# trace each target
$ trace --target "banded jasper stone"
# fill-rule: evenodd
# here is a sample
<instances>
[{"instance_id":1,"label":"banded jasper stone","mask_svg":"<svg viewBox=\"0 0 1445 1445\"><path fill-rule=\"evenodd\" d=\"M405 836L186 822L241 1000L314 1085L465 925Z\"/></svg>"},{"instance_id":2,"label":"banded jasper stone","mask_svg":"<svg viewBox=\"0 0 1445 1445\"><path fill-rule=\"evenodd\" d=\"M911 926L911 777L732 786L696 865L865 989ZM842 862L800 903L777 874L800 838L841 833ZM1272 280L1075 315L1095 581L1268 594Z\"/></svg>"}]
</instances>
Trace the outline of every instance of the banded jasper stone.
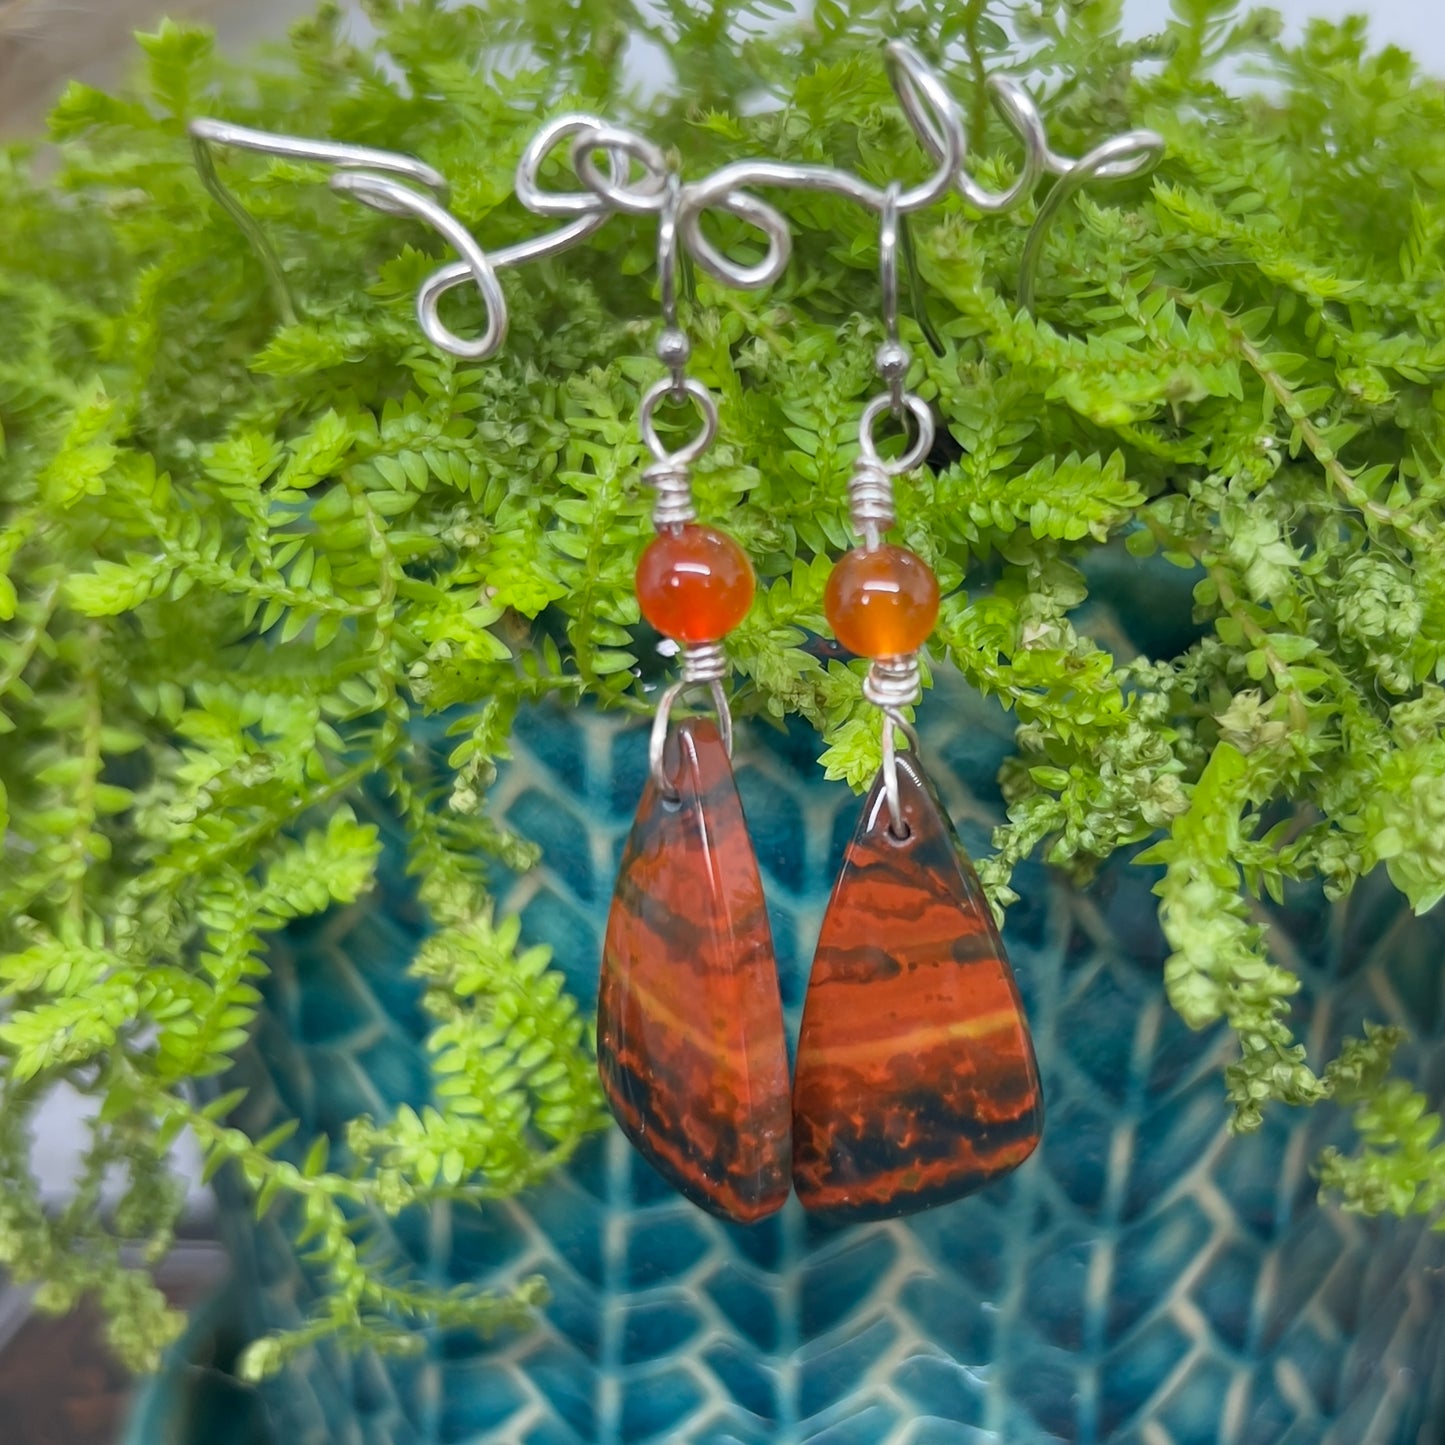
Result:
<instances>
[{"instance_id":1,"label":"banded jasper stone","mask_svg":"<svg viewBox=\"0 0 1445 1445\"><path fill-rule=\"evenodd\" d=\"M631 1142L676 1189L705 1210L738 1222L754 1222L780 1209L789 1194L791 1141L788 1062L774 953L759 873L726 750L712 721L694 720L677 725L669 739L665 767L676 793L669 799L649 779L622 861L606 932L600 984L597 1045L600 1075L612 1111Z\"/></svg>"},{"instance_id":2,"label":"banded jasper stone","mask_svg":"<svg viewBox=\"0 0 1445 1445\"><path fill-rule=\"evenodd\" d=\"M912 1212L963 1197L1013 1170L1033 1152L1042 1131L1042 1101L1034 1052L1015 982L980 884L928 782L910 754L897 759L901 809L908 836L895 838L881 775L874 785L849 847L823 922L805 1003L794 1085L794 1184L803 1206L840 1220L879 1219Z\"/></svg>"}]
</instances>

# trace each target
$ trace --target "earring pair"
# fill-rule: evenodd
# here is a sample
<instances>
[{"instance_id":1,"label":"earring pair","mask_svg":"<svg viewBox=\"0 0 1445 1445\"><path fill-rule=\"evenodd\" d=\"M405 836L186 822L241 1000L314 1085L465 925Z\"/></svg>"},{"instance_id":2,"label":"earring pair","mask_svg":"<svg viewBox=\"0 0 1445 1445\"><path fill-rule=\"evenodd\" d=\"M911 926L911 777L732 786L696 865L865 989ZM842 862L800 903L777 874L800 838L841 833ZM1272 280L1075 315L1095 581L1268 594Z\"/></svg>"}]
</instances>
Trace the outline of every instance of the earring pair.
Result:
<instances>
[{"instance_id":1,"label":"earring pair","mask_svg":"<svg viewBox=\"0 0 1445 1445\"><path fill-rule=\"evenodd\" d=\"M641 431L655 459L644 475L656 488L655 537L637 565L636 588L642 615L681 649L681 676L660 698L651 734L649 778L621 862L605 935L598 1005L598 1069L610 1107L629 1140L682 1194L712 1214L750 1224L778 1211L794 1188L805 1208L838 1220L886 1218L955 1200L1003 1176L1028 1158L1042 1133L1042 1102L1034 1052L1012 971L980 884L920 763L916 736L903 711L921 699L918 651L932 631L940 605L937 579L917 554L883 540L893 521L893 477L923 462L932 445L930 408L904 388L910 358L897 337L896 294L884 264L886 338L877 363L889 390L865 407L849 492L851 520L861 543L836 563L825 591L825 613L840 643L871 661L863 692L882 714L882 761L834 885L814 954L791 1084L774 952L759 869L732 771L724 637L746 617L754 592L753 568L734 538L695 519L689 470L716 434L717 412L709 392L686 374L687 344L668 305L659 353L671 372L642 399ZM652 423L658 404L691 398L703 414L701 433L678 452L665 450ZM905 457L885 462L872 435L885 410L913 420L917 435ZM669 724L671 709L685 690L706 686L718 717Z\"/></svg>"}]
</instances>

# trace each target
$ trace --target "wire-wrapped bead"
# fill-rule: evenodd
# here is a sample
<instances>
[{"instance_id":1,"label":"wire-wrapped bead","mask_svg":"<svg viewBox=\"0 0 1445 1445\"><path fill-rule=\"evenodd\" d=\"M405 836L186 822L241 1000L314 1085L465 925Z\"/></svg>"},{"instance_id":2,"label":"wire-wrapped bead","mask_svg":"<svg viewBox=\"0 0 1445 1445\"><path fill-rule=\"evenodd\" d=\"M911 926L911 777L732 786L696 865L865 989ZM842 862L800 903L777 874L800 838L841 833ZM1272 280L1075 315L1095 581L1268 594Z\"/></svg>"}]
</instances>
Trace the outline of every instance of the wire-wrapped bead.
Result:
<instances>
[{"instance_id":1,"label":"wire-wrapped bead","mask_svg":"<svg viewBox=\"0 0 1445 1445\"><path fill-rule=\"evenodd\" d=\"M743 620L751 605L756 585L751 565L739 544L725 532L702 524L691 523L660 532L644 551L636 572L636 591L643 615L661 634L685 644L707 643L722 638Z\"/></svg>"},{"instance_id":2,"label":"wire-wrapped bead","mask_svg":"<svg viewBox=\"0 0 1445 1445\"><path fill-rule=\"evenodd\" d=\"M838 641L854 653L871 658L899 658L914 653L927 640L936 621L939 607L939 588L931 568L910 550L890 544L849 552L834 566L825 590L825 613Z\"/></svg>"}]
</instances>

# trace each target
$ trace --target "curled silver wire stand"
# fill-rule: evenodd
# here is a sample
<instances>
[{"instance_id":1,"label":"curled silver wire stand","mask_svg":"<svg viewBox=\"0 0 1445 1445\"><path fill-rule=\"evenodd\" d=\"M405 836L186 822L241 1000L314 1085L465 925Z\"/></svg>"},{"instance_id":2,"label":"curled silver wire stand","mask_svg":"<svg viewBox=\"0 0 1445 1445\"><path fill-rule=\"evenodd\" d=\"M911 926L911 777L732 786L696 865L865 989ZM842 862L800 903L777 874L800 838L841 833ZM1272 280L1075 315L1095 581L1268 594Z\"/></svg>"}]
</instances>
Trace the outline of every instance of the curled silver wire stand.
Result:
<instances>
[{"instance_id":1,"label":"curled silver wire stand","mask_svg":"<svg viewBox=\"0 0 1445 1445\"><path fill-rule=\"evenodd\" d=\"M437 201L445 201L450 189L444 175L414 157L363 146L277 134L217 119L203 118L190 122L189 130L196 167L203 184L248 238L265 266L284 319L294 324L296 317L283 268L260 227L218 177L212 147L216 145L262 153L286 159L330 165L341 171L367 171L379 177L402 177L431 192Z\"/></svg>"},{"instance_id":2,"label":"curled silver wire stand","mask_svg":"<svg viewBox=\"0 0 1445 1445\"><path fill-rule=\"evenodd\" d=\"M1044 239L1054 218L1067 202L1091 180L1120 181L1145 174L1156 166L1163 157L1164 145L1163 138L1153 131L1136 130L1106 140L1078 160L1072 162L1048 152L1047 168L1059 178L1040 203L1035 220L1026 239L1020 264L1017 297L1020 308L1032 313L1034 308L1036 280Z\"/></svg>"},{"instance_id":3,"label":"curled silver wire stand","mask_svg":"<svg viewBox=\"0 0 1445 1445\"><path fill-rule=\"evenodd\" d=\"M911 45L893 40L883 57L901 108L935 170L908 190L898 180L880 188L841 168L763 158L732 162L698 181L684 182L670 171L663 150L646 137L587 113L558 116L539 129L517 164L516 197L530 213L563 221L558 228L493 251L483 247L447 206L446 177L415 157L373 148L267 132L214 119L198 119L189 124L198 170L209 191L241 227L263 260L287 319L295 318L283 270L260 229L219 178L212 147L224 146L333 167L331 187L387 214L412 216L435 229L459 254L422 282L417 301L418 321L429 341L441 351L476 361L494 355L508 333L507 305L496 272L548 257L585 241L614 214L660 215L671 254L685 250L699 268L727 287L754 290L780 278L791 256L792 238L787 221L778 209L751 192L757 189L803 190L838 195L879 214L895 242L907 216L940 202L951 189L983 214L998 215L1026 204L1045 173L1058 178L1040 203L1024 247L1018 280L1018 302L1031 310L1046 232L1065 203L1090 181L1116 181L1143 175L1161 159L1165 142L1155 131L1134 130L1106 140L1075 160L1052 151L1039 109L1019 82L996 74L986 83L990 102L1023 147L1022 163L1012 185L992 192L970 174L963 111L942 80ZM748 263L723 255L704 234L701 218L711 209L732 215L758 231L765 245L762 259ZM463 338L441 322L439 304L445 293L471 282L482 299L487 319L479 337ZM554 192L541 186L541 166L563 143L581 190ZM885 275L885 331L897 311L896 261L890 261L892 286ZM892 409L902 406L902 376L889 380Z\"/></svg>"}]
</instances>

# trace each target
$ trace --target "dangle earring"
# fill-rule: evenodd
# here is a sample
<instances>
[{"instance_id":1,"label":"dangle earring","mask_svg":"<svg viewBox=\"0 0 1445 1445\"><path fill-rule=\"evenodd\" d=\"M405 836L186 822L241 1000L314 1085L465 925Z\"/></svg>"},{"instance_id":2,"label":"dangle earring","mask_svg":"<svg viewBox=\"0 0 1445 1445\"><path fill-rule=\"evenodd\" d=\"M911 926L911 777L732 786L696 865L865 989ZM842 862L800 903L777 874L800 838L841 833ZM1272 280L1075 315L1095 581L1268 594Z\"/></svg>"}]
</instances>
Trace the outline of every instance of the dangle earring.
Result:
<instances>
[{"instance_id":1,"label":"dangle earring","mask_svg":"<svg viewBox=\"0 0 1445 1445\"><path fill-rule=\"evenodd\" d=\"M866 406L860 424L860 452L849 481L850 520L863 542L836 564L826 588L825 611L840 643L871 661L863 693L882 713L882 764L844 858L820 932L806 997L793 1088L794 1185L804 1207L841 1220L885 1219L958 1199L1005 1175L1028 1158L1041 1137L1042 1100L1034 1052L1012 971L976 875L918 759L917 736L901 711L922 698L917 652L933 629L939 605L938 584L929 566L913 552L881 540L894 521L893 478L925 460L934 439L931 411L904 387L910 358L897 330L898 188L895 184L884 197L880 241L886 337L876 361L889 390ZM879 456L872 430L885 411L915 423L918 435L906 455L893 462Z\"/></svg>"},{"instance_id":2,"label":"dangle earring","mask_svg":"<svg viewBox=\"0 0 1445 1445\"><path fill-rule=\"evenodd\" d=\"M631 1142L674 1187L704 1210L738 1222L752 1223L782 1208L790 1189L790 1114L788 1064L775 957L757 863L731 768L731 718L722 683L728 667L721 639L746 617L755 581L746 554L726 532L696 522L689 471L717 434L717 406L707 389L684 371L691 349L676 316L678 181L670 175L659 226L659 262L664 320L657 353L671 373L645 393L639 414L643 438L655 459L643 475L655 487L654 538L637 565L636 588L643 617L681 648L681 676L659 700L650 738L650 773L621 863L606 932L599 993L597 1049L601 1079L611 1110ZM700 434L675 452L664 447L652 420L658 404L692 399L703 419ZM708 689L718 720L690 719L669 727L670 711L686 691Z\"/></svg>"},{"instance_id":3,"label":"dangle earring","mask_svg":"<svg viewBox=\"0 0 1445 1445\"><path fill-rule=\"evenodd\" d=\"M1106 139L1077 160L1053 152L1039 112L1021 83L993 75L986 90L1024 149L1015 181L993 192L968 173L965 114L940 78L907 43L892 41L884 56L900 106L936 170L909 190L879 188L843 168L769 158L733 162L686 186L652 141L587 114L560 115L537 131L517 164L516 196L528 211L560 222L552 230L488 251L446 206L447 178L416 157L346 143L265 132L206 117L188 124L202 183L242 228L266 266L283 317L293 312L282 264L217 170L213 148L225 146L329 167L331 187L383 213L424 221L458 253L423 280L416 295L419 327L438 351L475 362L495 354L507 334L507 307L497 271L553 256L591 237L613 214L659 214L658 259L664 326L657 350L669 374L644 395L640 413L657 534L637 569L642 614L682 649L681 677L661 697L650 738L648 781L624 855L607 928L599 991L598 1059L605 1094L625 1133L666 1179L701 1207L732 1220L755 1221L781 1208L793 1177L805 1207L852 1217L885 1217L961 1196L1018 1166L1036 1146L1043 1121L1036 1064L1012 975L981 889L917 760L916 739L902 712L920 699L918 654L938 614L937 581L919 557L882 539L893 523L892 479L925 459L934 433L929 408L905 389L909 358L897 329L899 219L958 190L976 211L1001 215L1028 202L1044 172L1058 178L1037 209L1020 264L1019 295L1027 308L1046 230L1057 212L1085 183L1144 175L1163 155L1163 137L1142 129ZM832 194L878 212L886 339L876 360L889 390L866 407L849 495L860 546L840 561L829 583L826 610L839 641L871 660L864 693L883 713L882 767L845 858L821 932L806 1001L792 1102L775 962L758 870L731 770L724 637L747 613L755 586L748 560L729 536L695 521L689 472L717 433L716 403L686 372L690 344L676 322L680 234L702 269L726 286L751 290L780 278L792 244L784 214L752 192L756 186ZM702 229L709 210L753 226L767 244L761 260L741 262L721 253ZM692 401L702 415L700 434L673 452L661 443L653 418L658 405ZM441 320L440 299L457 286L474 287L486 315L481 335L461 337ZM919 430L906 457L882 459L872 433L885 410ZM540 183L546 159L566 140L581 190L555 193ZM718 716L669 725L670 711L686 690L707 688Z\"/></svg>"}]
</instances>

